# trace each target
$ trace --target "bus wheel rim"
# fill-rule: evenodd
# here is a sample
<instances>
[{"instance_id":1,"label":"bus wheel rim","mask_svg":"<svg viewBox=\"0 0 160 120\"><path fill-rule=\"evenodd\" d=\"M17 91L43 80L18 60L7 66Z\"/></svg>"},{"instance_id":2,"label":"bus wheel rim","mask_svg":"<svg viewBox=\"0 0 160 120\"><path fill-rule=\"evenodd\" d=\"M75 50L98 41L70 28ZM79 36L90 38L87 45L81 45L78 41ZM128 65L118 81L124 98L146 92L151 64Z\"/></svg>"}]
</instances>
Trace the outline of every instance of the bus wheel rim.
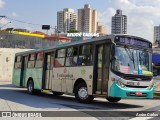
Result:
<instances>
[{"instance_id":1,"label":"bus wheel rim","mask_svg":"<svg viewBox=\"0 0 160 120\"><path fill-rule=\"evenodd\" d=\"M30 93L31 91L32 93L32 88L33 90L32 84L29 84L29 89L28 87Z\"/></svg>"},{"instance_id":2,"label":"bus wheel rim","mask_svg":"<svg viewBox=\"0 0 160 120\"><path fill-rule=\"evenodd\" d=\"M78 92L78 96L82 99L86 99L88 97L88 93L86 88L85 87L81 87L83 88L80 88Z\"/></svg>"}]
</instances>

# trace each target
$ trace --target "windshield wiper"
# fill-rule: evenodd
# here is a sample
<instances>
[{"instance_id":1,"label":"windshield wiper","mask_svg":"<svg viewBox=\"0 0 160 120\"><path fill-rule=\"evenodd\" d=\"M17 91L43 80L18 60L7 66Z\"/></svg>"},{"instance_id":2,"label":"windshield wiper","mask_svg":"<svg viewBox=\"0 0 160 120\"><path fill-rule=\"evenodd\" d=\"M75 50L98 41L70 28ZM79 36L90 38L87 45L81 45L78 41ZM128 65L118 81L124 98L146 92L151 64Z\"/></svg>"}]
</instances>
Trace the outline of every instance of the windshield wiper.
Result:
<instances>
[{"instance_id":1,"label":"windshield wiper","mask_svg":"<svg viewBox=\"0 0 160 120\"><path fill-rule=\"evenodd\" d=\"M124 46L126 47L124 47L126 52L133 63L135 69L135 62L133 52L131 53L127 45Z\"/></svg>"}]
</instances>

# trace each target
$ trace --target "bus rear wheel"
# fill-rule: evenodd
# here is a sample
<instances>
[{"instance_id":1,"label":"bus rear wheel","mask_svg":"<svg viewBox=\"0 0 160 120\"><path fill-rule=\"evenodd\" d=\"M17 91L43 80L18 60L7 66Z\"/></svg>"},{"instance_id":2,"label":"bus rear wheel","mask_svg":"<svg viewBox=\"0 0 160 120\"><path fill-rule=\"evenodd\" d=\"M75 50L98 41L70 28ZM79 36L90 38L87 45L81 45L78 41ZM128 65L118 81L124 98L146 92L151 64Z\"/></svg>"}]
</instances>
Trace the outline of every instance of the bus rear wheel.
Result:
<instances>
[{"instance_id":1,"label":"bus rear wheel","mask_svg":"<svg viewBox=\"0 0 160 120\"><path fill-rule=\"evenodd\" d=\"M117 102L121 100L121 98L117 97L107 97L109 98L105 98L110 102Z\"/></svg>"},{"instance_id":2,"label":"bus rear wheel","mask_svg":"<svg viewBox=\"0 0 160 120\"><path fill-rule=\"evenodd\" d=\"M34 84L33 80L29 80L27 86L27 90L28 94L33 95L34 94L39 95L41 92L41 90L38 90L34 89Z\"/></svg>"},{"instance_id":3,"label":"bus rear wheel","mask_svg":"<svg viewBox=\"0 0 160 120\"><path fill-rule=\"evenodd\" d=\"M29 80L27 86L27 92L31 95L35 94L34 93L34 84L32 80Z\"/></svg>"},{"instance_id":4,"label":"bus rear wheel","mask_svg":"<svg viewBox=\"0 0 160 120\"><path fill-rule=\"evenodd\" d=\"M79 102L84 103L89 103L93 101L93 96L92 95L88 95L87 87L85 83L81 83L78 85L77 86L75 89L75 97Z\"/></svg>"}]
</instances>

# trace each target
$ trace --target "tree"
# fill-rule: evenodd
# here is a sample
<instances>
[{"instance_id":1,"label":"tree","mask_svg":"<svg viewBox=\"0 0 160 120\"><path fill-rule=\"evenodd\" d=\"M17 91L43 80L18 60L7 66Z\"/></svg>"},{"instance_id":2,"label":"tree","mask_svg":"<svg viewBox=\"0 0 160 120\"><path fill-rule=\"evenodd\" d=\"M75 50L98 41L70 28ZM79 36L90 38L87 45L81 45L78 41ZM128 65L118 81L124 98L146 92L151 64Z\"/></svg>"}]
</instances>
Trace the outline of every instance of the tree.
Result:
<instances>
[{"instance_id":1,"label":"tree","mask_svg":"<svg viewBox=\"0 0 160 120\"><path fill-rule=\"evenodd\" d=\"M69 29L71 30L67 31L67 33L78 33L80 31L73 29Z\"/></svg>"}]
</instances>

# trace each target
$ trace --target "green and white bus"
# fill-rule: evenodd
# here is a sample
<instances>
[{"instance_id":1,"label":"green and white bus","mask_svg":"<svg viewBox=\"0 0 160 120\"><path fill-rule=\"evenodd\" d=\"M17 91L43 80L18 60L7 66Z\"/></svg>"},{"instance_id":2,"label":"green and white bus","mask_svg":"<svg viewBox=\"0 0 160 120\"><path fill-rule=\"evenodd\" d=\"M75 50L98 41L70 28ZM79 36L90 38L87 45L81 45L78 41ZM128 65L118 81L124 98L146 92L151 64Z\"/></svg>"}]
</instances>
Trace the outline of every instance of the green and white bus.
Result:
<instances>
[{"instance_id":1,"label":"green and white bus","mask_svg":"<svg viewBox=\"0 0 160 120\"><path fill-rule=\"evenodd\" d=\"M26 87L29 94L39 93L44 90L49 90L55 95L59 95L66 94L75 95L75 98L80 102L86 103L92 101L94 97L102 97L106 98L110 102L118 102L122 98L152 98L154 89L153 85L152 72L152 43L142 38L134 36L128 35L108 35L101 37L93 38L88 40L75 42L64 44L59 45L51 48L34 50L18 53L16 53L15 58L13 74L13 84L20 87Z\"/></svg>"}]
</instances>

